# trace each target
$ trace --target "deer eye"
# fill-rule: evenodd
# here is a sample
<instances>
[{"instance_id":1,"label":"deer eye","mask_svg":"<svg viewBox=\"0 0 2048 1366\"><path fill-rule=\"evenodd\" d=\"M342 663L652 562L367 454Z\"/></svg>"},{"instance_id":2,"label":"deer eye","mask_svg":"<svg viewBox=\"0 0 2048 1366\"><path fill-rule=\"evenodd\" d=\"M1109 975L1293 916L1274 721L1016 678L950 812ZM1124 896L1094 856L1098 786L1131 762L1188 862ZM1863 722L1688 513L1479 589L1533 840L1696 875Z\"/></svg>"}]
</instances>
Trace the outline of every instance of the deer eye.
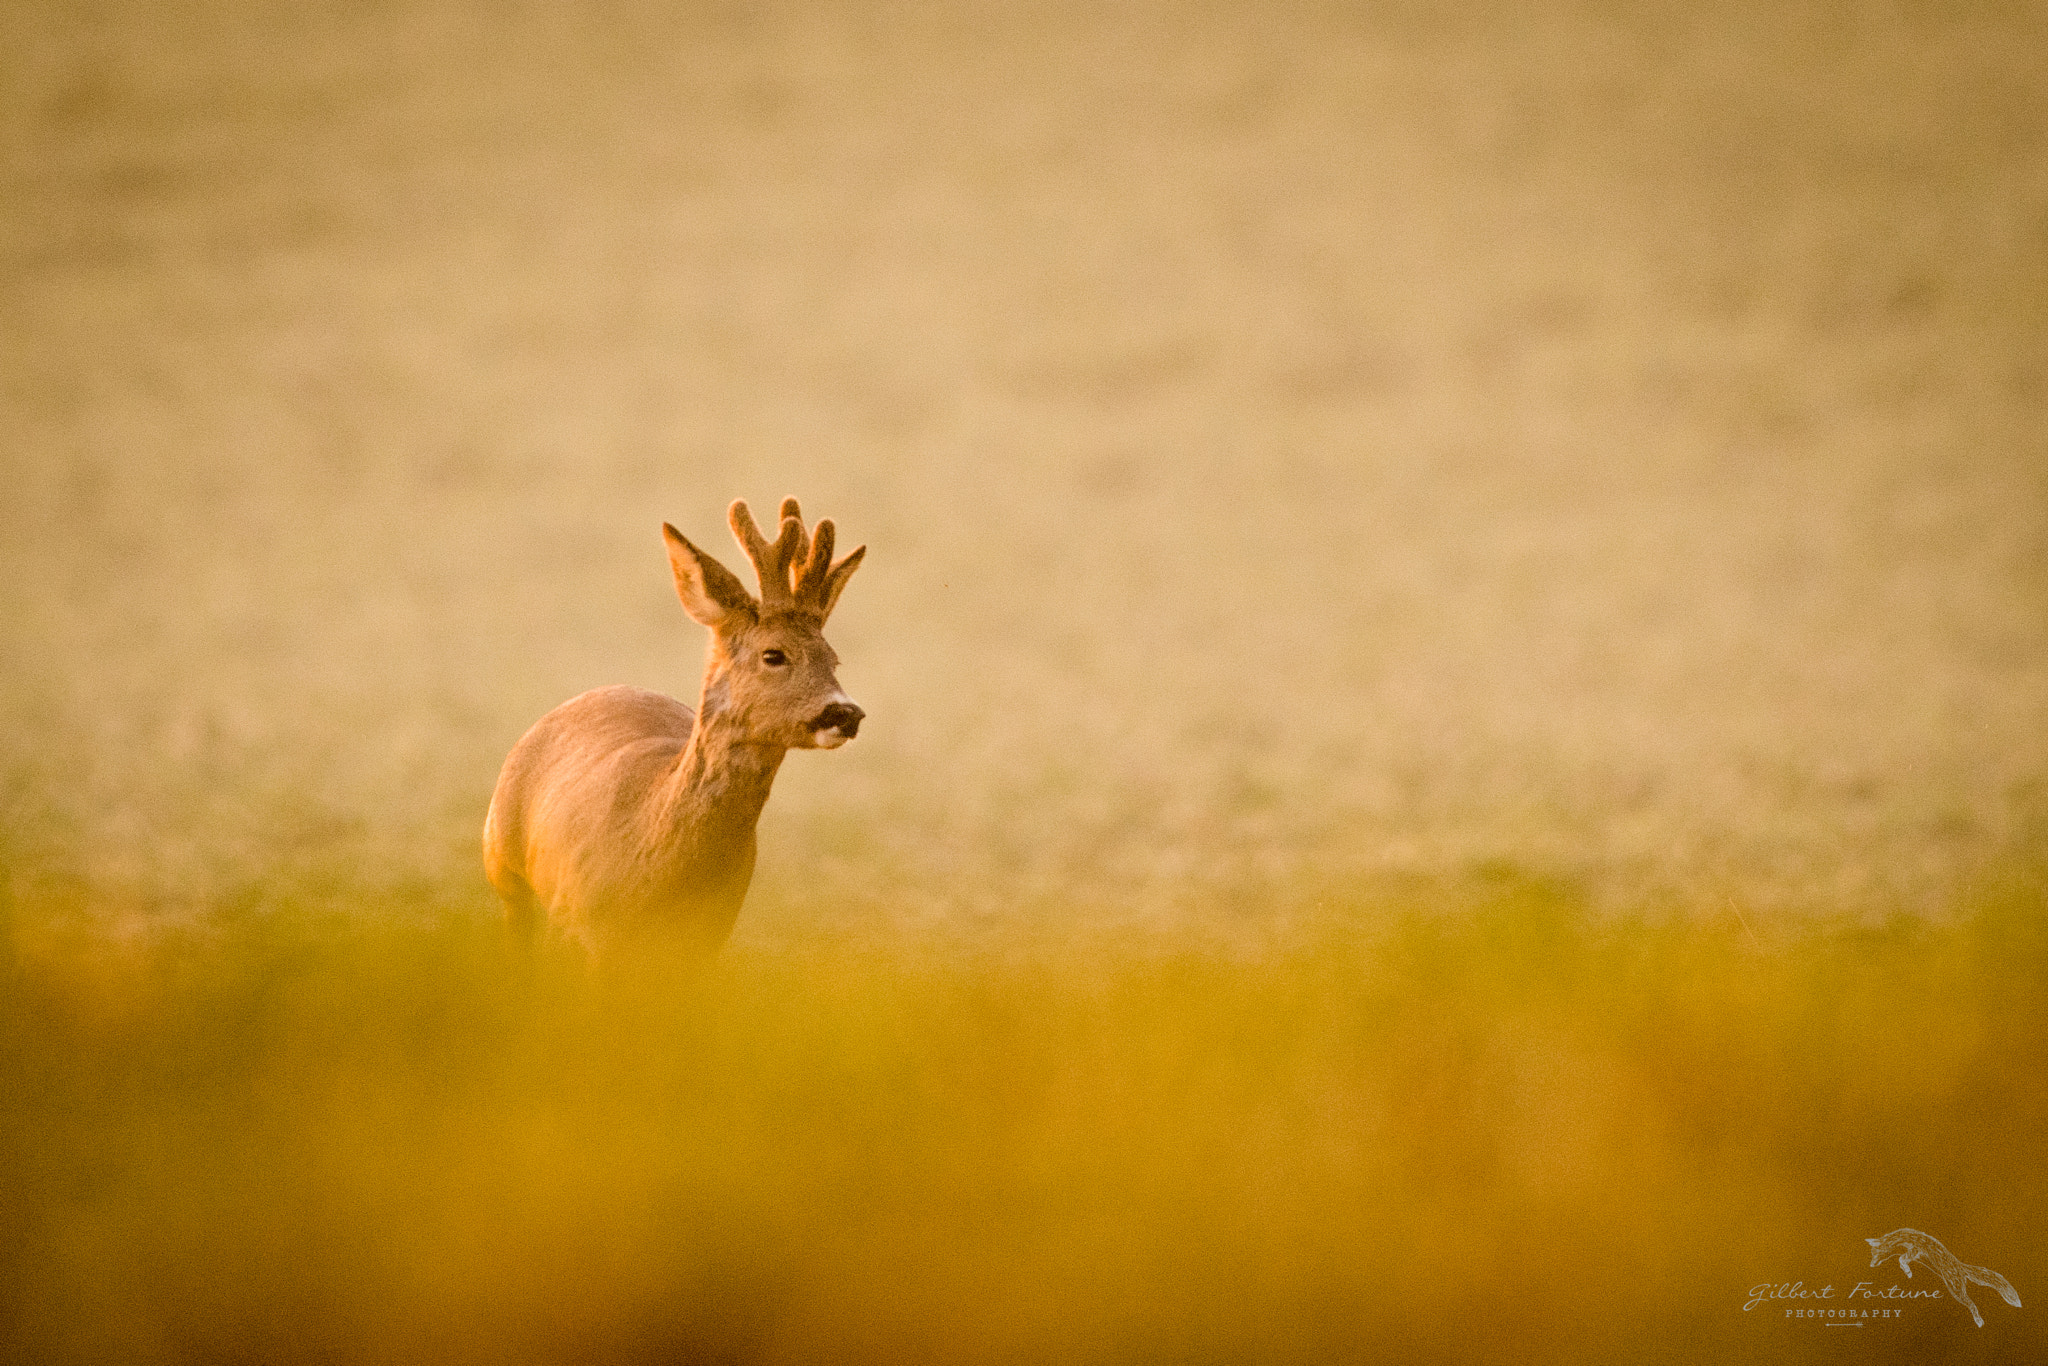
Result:
<instances>
[{"instance_id":1,"label":"deer eye","mask_svg":"<svg viewBox=\"0 0 2048 1366\"><path fill-rule=\"evenodd\" d=\"M771 648L763 651L761 658L764 663L770 666L782 666L787 664L787 656L783 650Z\"/></svg>"}]
</instances>

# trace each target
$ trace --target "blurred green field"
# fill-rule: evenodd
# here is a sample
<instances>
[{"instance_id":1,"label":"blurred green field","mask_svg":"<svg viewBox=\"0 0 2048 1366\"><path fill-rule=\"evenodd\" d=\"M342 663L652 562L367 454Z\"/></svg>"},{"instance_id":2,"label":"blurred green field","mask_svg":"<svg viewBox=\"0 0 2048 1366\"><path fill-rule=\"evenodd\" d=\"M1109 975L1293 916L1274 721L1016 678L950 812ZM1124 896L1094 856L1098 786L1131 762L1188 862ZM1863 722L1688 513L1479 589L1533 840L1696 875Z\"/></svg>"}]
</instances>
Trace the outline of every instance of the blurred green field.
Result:
<instances>
[{"instance_id":1,"label":"blurred green field","mask_svg":"<svg viewBox=\"0 0 2048 1366\"><path fill-rule=\"evenodd\" d=\"M2035 3L1022 3L102 0L0 9L0 1356L26 1361L2042 1360L2043 902L2048 795L2048 15ZM760 871L731 949L711 967L594 980L573 964L505 958L475 848L497 764L535 717L592 685L694 689L702 644L672 596L658 525L722 548L725 503L793 494L871 552L830 631L867 722L856 745L790 761L762 820ZM1931 1304L1861 1329L1742 1312L1751 1284L1865 1276L1860 1241L1908 1224L2005 1273L2028 1306Z\"/></svg>"}]
</instances>

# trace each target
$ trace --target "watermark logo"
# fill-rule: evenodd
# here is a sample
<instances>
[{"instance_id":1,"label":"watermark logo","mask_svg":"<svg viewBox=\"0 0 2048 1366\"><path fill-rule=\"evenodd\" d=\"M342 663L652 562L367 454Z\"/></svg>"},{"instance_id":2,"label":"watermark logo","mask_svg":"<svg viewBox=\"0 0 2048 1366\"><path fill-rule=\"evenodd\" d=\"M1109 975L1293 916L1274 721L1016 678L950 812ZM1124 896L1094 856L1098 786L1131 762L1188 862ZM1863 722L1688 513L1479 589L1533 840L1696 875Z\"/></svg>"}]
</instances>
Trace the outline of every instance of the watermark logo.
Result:
<instances>
[{"instance_id":1,"label":"watermark logo","mask_svg":"<svg viewBox=\"0 0 2048 1366\"><path fill-rule=\"evenodd\" d=\"M1908 1301L1938 1300L1945 1292L1932 1286L1910 1288L1895 1282L1882 1287L1871 1281L1858 1281L1844 1294L1831 1283L1812 1288L1802 1281L1780 1283L1764 1282L1751 1287L1743 1309L1747 1312L1766 1305L1783 1305L1783 1317L1819 1320L1831 1327L1846 1326L1861 1327L1870 1321L1900 1318ZM1984 1327L1984 1319L1967 1292L1971 1282L1993 1289L2013 1308L2022 1306L2018 1294L2005 1278L1989 1268L1963 1263L1932 1235L1902 1227L1880 1238L1865 1239L1871 1250L1872 1268L1894 1259L1908 1279L1914 1275L1912 1263L1918 1260L1941 1280L1948 1294L1969 1310L1977 1327Z\"/></svg>"},{"instance_id":2,"label":"watermark logo","mask_svg":"<svg viewBox=\"0 0 2048 1366\"><path fill-rule=\"evenodd\" d=\"M2021 1307L2020 1297L2005 1277L1986 1267L1964 1263L1948 1251L1944 1245L1928 1234L1909 1228L1900 1228L1879 1238L1865 1239L1872 1251L1870 1266L1875 1267L1895 1256L1901 1269L1909 1278L1913 1275L1912 1262L1918 1259L1938 1275L1950 1295L1968 1309L1977 1326L1984 1327L1983 1317L1968 1293L1967 1286L1971 1281L1996 1291L2013 1308Z\"/></svg>"}]
</instances>

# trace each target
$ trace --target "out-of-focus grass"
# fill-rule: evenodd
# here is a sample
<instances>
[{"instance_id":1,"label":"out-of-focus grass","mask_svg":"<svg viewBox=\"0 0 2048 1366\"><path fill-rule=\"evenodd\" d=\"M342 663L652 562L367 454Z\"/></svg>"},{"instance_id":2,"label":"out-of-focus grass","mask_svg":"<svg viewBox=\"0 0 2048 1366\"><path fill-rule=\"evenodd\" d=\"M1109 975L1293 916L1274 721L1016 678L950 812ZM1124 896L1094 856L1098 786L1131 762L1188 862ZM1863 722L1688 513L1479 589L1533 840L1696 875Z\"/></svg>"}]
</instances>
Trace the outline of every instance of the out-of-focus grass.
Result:
<instances>
[{"instance_id":1,"label":"out-of-focus grass","mask_svg":"<svg viewBox=\"0 0 2048 1366\"><path fill-rule=\"evenodd\" d=\"M2037 876L1986 889L1953 925L1824 931L1761 948L1738 925L1593 923L1570 890L1502 875L1463 890L1457 916L1373 903L1342 907L1350 931L1253 954L1187 954L1138 937L1001 956L890 948L731 953L707 968L594 977L572 963L518 958L472 920L277 911L135 944L17 934L0 1003L0 1341L15 1359L47 1361L1663 1360L1824 1358L1842 1347L1821 1324L1741 1308L1754 1283L1897 1281L1865 1266L1861 1239L1911 1224L2038 1295L2038 1231L2048 1213L2038 1137L2048 1126L2048 930ZM1857 1331L1859 1359L2040 1358L2039 1315L1986 1297L1984 1330L1945 1298Z\"/></svg>"}]
</instances>

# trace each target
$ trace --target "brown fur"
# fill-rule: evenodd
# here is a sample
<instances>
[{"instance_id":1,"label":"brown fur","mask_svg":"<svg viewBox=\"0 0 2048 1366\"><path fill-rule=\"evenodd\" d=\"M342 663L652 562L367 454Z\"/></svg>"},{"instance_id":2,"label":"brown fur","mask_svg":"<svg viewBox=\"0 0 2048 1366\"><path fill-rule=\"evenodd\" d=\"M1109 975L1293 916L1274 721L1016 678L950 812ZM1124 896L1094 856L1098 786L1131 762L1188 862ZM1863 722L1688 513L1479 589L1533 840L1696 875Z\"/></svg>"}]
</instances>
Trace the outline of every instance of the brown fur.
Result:
<instances>
[{"instance_id":1,"label":"brown fur","mask_svg":"<svg viewBox=\"0 0 2048 1366\"><path fill-rule=\"evenodd\" d=\"M866 547L831 564L834 531L828 519L806 534L796 500L786 499L775 542L763 538L743 501L732 504L728 520L759 575L762 596L754 598L731 572L668 525L663 525L679 596L690 615L713 633L698 709L661 694L619 685L585 693L546 714L513 748L501 772L483 834L485 872L505 903L508 924L527 936L539 929L598 953L626 940L714 949L729 935L745 896L755 861L755 826L787 749L836 747L857 730L861 713L837 686L837 659L821 629Z\"/></svg>"}]
</instances>

